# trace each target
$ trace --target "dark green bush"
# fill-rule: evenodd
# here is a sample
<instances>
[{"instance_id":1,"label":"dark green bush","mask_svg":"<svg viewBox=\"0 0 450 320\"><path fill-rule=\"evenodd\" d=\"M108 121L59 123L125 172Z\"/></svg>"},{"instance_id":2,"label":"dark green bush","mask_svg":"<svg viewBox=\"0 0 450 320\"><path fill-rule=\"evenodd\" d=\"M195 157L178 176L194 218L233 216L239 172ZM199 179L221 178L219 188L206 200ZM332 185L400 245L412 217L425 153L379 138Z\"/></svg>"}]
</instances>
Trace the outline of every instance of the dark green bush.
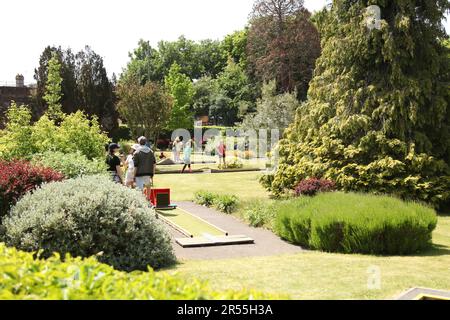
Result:
<instances>
[{"instance_id":1,"label":"dark green bush","mask_svg":"<svg viewBox=\"0 0 450 320\"><path fill-rule=\"evenodd\" d=\"M426 206L412 202L405 202L391 197L338 192L322 194L312 198L303 197L283 202L278 205L275 230L282 238L308 248L330 252L395 255L393 254L412 254L426 249L431 245L432 233L437 223L437 218L434 210Z\"/></svg>"},{"instance_id":2,"label":"dark green bush","mask_svg":"<svg viewBox=\"0 0 450 320\"><path fill-rule=\"evenodd\" d=\"M140 193L117 184L102 176L90 176L46 185L32 194L25 195L12 209L10 216L3 221L6 229L6 241L8 245L27 251L43 250L43 257L50 257L55 251L64 256L67 252L73 256L87 257L98 255L99 261L109 264L118 269L127 271L136 270L146 270L148 266L155 268L164 267L173 264L175 260L170 239L163 227L154 216L146 200Z\"/></svg>"}]
</instances>

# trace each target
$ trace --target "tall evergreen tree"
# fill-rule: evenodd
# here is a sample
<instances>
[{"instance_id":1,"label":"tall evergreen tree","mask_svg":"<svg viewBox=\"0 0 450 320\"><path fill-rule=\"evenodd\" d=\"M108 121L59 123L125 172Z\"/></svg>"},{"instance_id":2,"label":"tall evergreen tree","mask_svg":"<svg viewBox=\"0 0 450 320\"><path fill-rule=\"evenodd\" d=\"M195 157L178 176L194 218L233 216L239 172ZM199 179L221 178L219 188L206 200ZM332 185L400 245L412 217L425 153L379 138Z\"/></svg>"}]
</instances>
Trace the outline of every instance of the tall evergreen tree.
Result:
<instances>
[{"instance_id":1,"label":"tall evergreen tree","mask_svg":"<svg viewBox=\"0 0 450 320\"><path fill-rule=\"evenodd\" d=\"M321 19L322 44L323 52L317 63L315 76L310 85L307 102L298 111L295 122L288 130L286 138L281 142L279 167L272 184L273 191L281 192L286 188L290 188L302 178L314 176L334 179L342 189L396 194L403 197L422 200L443 207L450 203L450 100L448 88L448 65L446 56L448 52L441 43L447 36L442 24L446 10L450 9L450 3L446 0L431 1L401 0L366 1L362 0L335 0L325 19ZM377 28L368 28L367 6L376 4L381 8L381 22Z\"/></svg>"},{"instance_id":2,"label":"tall evergreen tree","mask_svg":"<svg viewBox=\"0 0 450 320\"><path fill-rule=\"evenodd\" d=\"M57 121L61 120L63 115L61 102L62 94L62 90L61 85L62 81L61 72L61 65L59 61L57 53L54 52L48 64L48 74L47 78L45 94L43 98L46 102L48 107L47 112L48 117L53 120Z\"/></svg>"}]
</instances>

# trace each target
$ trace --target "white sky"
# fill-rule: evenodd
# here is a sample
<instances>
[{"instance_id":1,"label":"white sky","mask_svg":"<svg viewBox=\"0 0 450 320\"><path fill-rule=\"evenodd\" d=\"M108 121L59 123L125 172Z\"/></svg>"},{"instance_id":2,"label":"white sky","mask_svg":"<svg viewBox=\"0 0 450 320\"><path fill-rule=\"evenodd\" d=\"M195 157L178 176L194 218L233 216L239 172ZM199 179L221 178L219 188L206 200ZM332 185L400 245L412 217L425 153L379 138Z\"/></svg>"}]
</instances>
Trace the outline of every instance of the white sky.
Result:
<instances>
[{"instance_id":1,"label":"white sky","mask_svg":"<svg viewBox=\"0 0 450 320\"><path fill-rule=\"evenodd\" d=\"M34 69L38 66L40 54L47 45L60 45L64 48L70 47L76 52L86 45L90 45L94 51L103 57L108 72L119 74L128 61L128 52L135 48L139 39L149 40L154 46L159 40L174 40L183 34L190 39L197 40L209 38L220 39L228 33L244 28L254 0L78 0L19 0L5 0L0 2L0 82L14 82L16 73L23 73L26 83L33 82ZM319 9L330 0L305 0L306 7L312 11ZM447 31L450 32L450 25L447 21Z\"/></svg>"}]
</instances>

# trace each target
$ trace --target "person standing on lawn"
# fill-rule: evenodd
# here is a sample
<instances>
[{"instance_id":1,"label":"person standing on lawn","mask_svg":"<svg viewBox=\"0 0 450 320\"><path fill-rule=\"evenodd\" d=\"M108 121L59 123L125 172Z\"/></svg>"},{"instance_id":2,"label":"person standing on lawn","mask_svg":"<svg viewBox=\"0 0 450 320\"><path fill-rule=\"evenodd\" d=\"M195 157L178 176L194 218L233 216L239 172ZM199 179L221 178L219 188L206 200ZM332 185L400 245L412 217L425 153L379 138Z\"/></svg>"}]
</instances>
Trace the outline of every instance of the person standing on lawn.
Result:
<instances>
[{"instance_id":1,"label":"person standing on lawn","mask_svg":"<svg viewBox=\"0 0 450 320\"><path fill-rule=\"evenodd\" d=\"M129 155L127 157L125 161L126 166L127 164L126 181L126 186L132 188L134 187L134 168L135 170L133 157L135 153L139 150L140 146L139 144L134 144L130 149Z\"/></svg>"},{"instance_id":2,"label":"person standing on lawn","mask_svg":"<svg viewBox=\"0 0 450 320\"><path fill-rule=\"evenodd\" d=\"M175 157L174 162L176 163L180 163L181 161L180 156L183 146L182 137L178 137L175 141L174 143L175 151Z\"/></svg>"},{"instance_id":3,"label":"person standing on lawn","mask_svg":"<svg viewBox=\"0 0 450 320\"><path fill-rule=\"evenodd\" d=\"M134 180L136 184L137 189L143 191L145 187L152 184L156 168L156 159L153 151L146 145L148 140L144 137L139 138L139 143L140 147L136 152L133 157L134 167Z\"/></svg>"},{"instance_id":4,"label":"person standing on lawn","mask_svg":"<svg viewBox=\"0 0 450 320\"><path fill-rule=\"evenodd\" d=\"M114 182L123 184L123 175L122 171L120 158L116 155L118 154L120 150L120 146L119 145L115 143L111 143L108 148L108 154L106 159L106 163L108 166L108 171L111 175L112 179Z\"/></svg>"},{"instance_id":5,"label":"person standing on lawn","mask_svg":"<svg viewBox=\"0 0 450 320\"><path fill-rule=\"evenodd\" d=\"M222 140L217 148L217 152L219 157L219 167L221 164L223 160L223 166L226 167L226 149L227 149L225 144L223 140Z\"/></svg>"},{"instance_id":6,"label":"person standing on lawn","mask_svg":"<svg viewBox=\"0 0 450 320\"><path fill-rule=\"evenodd\" d=\"M191 157L194 146L194 140L192 139L190 139L185 145L183 152L183 158L184 166L181 172L182 173L184 173L186 168L188 167L189 168L189 172L192 173L191 162Z\"/></svg>"}]
</instances>

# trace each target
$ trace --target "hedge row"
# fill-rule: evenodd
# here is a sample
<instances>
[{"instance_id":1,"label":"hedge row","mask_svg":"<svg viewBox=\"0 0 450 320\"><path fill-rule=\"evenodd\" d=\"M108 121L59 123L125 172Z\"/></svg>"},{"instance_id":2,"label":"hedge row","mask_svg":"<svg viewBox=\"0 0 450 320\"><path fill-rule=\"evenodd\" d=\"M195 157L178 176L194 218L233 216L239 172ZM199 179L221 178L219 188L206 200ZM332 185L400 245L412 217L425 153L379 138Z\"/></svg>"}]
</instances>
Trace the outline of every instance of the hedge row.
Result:
<instances>
[{"instance_id":1,"label":"hedge row","mask_svg":"<svg viewBox=\"0 0 450 320\"><path fill-rule=\"evenodd\" d=\"M276 232L283 238L291 242L308 248L330 252L392 255L397 254L412 254L426 249L431 245L432 233L437 224L437 218L434 210L418 203L406 202L391 197L348 193L324 193L314 197L302 197L281 203L277 208L277 216L275 226Z\"/></svg>"}]
</instances>

